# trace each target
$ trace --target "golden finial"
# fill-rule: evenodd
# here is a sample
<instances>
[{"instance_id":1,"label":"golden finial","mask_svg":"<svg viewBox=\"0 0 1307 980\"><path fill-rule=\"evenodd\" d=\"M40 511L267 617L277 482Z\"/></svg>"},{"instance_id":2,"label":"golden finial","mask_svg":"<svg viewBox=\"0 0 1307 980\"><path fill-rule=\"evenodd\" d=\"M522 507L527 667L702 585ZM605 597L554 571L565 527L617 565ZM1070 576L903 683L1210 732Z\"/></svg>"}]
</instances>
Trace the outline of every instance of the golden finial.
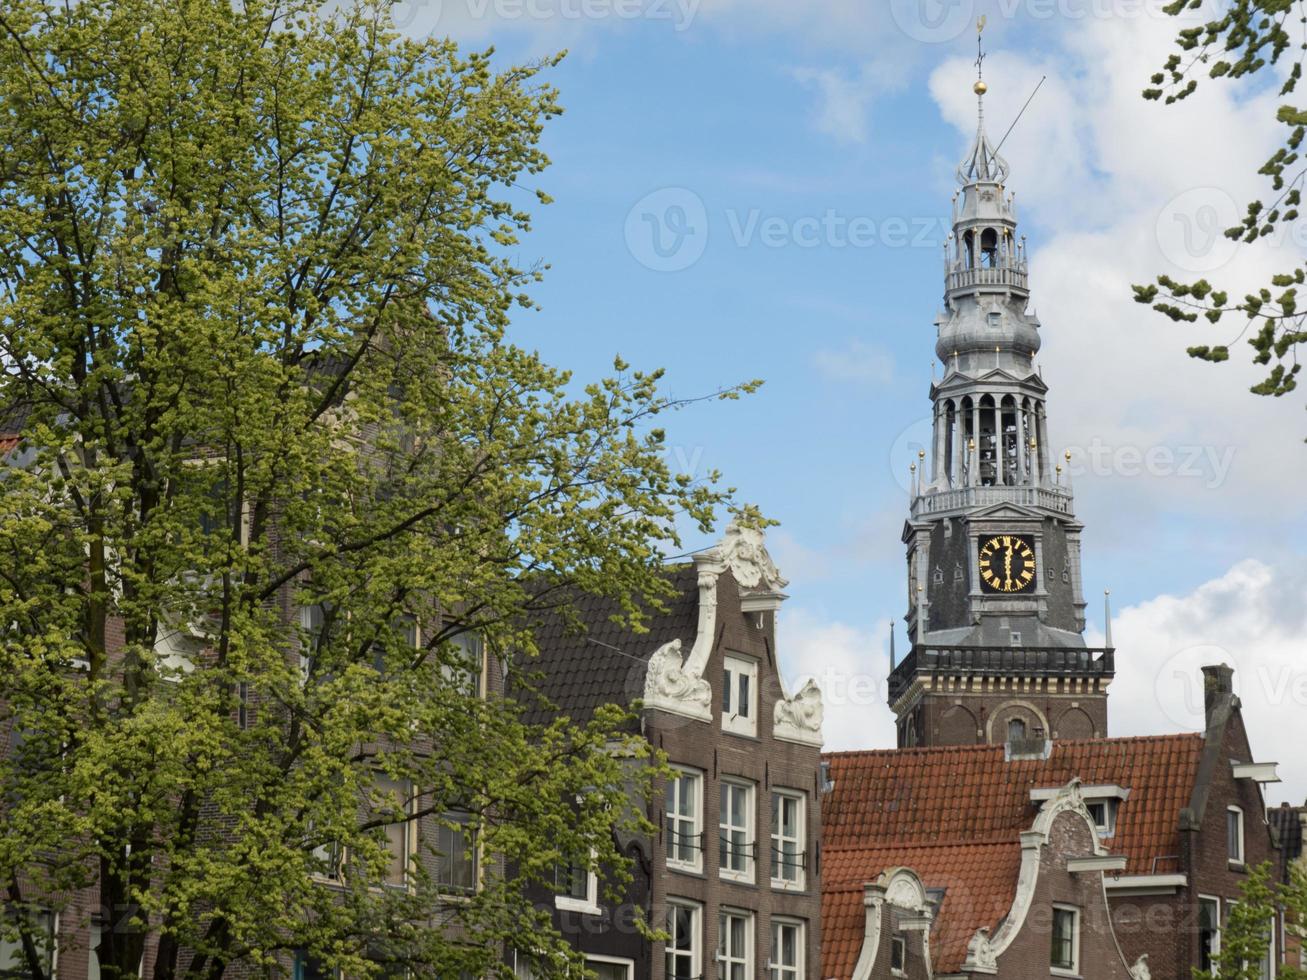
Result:
<instances>
[{"instance_id":1,"label":"golden finial","mask_svg":"<svg viewBox=\"0 0 1307 980\"><path fill-rule=\"evenodd\" d=\"M977 79L973 86L973 90L977 95L982 96L987 93L987 84L982 80Z\"/></svg>"},{"instance_id":2,"label":"golden finial","mask_svg":"<svg viewBox=\"0 0 1307 980\"><path fill-rule=\"evenodd\" d=\"M977 21L977 45L978 55L976 62L978 73L977 81L973 84L973 91L979 96L983 96L987 91L987 86L983 79L983 61L985 57L983 50L983 33L986 23L986 18L983 14Z\"/></svg>"},{"instance_id":3,"label":"golden finial","mask_svg":"<svg viewBox=\"0 0 1307 980\"><path fill-rule=\"evenodd\" d=\"M1069 449L1064 452L1064 457L1067 463L1069 464L1072 454Z\"/></svg>"},{"instance_id":4,"label":"golden finial","mask_svg":"<svg viewBox=\"0 0 1307 980\"><path fill-rule=\"evenodd\" d=\"M918 454L918 458L924 460L925 455L924 449L919 449Z\"/></svg>"}]
</instances>

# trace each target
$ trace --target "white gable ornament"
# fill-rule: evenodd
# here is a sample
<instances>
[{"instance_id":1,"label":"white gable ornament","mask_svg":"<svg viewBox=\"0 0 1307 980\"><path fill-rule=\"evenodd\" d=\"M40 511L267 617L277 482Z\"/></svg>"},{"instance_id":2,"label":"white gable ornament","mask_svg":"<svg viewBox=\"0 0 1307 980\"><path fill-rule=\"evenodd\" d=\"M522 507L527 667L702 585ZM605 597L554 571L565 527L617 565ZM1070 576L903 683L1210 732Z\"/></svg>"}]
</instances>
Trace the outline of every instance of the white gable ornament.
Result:
<instances>
[{"instance_id":1,"label":"white gable ornament","mask_svg":"<svg viewBox=\"0 0 1307 980\"><path fill-rule=\"evenodd\" d=\"M962 969L968 971L986 973L996 973L998 968L997 961L997 955L989 937L989 930L985 927L980 927L968 943L966 960L964 961Z\"/></svg>"},{"instance_id":2,"label":"white gable ornament","mask_svg":"<svg viewBox=\"0 0 1307 980\"><path fill-rule=\"evenodd\" d=\"M814 680L809 679L793 698L783 698L775 702L773 734L776 739L821 747L822 743L822 728L824 709L821 692Z\"/></svg>"},{"instance_id":3,"label":"white gable ornament","mask_svg":"<svg viewBox=\"0 0 1307 980\"><path fill-rule=\"evenodd\" d=\"M675 639L658 648L650 657L646 671L643 701L646 708L659 708L676 714L708 721L712 719L711 705L712 693L708 681L686 670L681 651L681 640Z\"/></svg>"}]
</instances>

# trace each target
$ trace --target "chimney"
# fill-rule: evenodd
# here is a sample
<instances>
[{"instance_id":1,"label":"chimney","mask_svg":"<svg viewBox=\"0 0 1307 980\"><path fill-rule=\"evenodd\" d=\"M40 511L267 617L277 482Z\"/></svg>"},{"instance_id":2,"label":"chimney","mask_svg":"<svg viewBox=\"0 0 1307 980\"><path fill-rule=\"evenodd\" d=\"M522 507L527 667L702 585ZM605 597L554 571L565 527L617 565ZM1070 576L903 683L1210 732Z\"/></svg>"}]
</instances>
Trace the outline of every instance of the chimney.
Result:
<instances>
[{"instance_id":1,"label":"chimney","mask_svg":"<svg viewBox=\"0 0 1307 980\"><path fill-rule=\"evenodd\" d=\"M1233 694L1232 681L1233 669L1224 664L1202 666L1202 671L1204 678L1204 705L1206 726L1210 728L1214 720L1214 710L1219 703L1226 702Z\"/></svg>"}]
</instances>

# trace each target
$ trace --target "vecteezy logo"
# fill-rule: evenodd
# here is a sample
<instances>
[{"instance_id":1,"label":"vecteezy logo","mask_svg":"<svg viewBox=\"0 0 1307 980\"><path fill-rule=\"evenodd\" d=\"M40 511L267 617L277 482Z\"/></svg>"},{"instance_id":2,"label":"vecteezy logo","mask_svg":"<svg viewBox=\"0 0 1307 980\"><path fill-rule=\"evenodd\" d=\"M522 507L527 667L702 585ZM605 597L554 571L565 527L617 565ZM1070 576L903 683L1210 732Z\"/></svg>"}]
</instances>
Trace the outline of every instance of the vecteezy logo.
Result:
<instances>
[{"instance_id":1,"label":"vecteezy logo","mask_svg":"<svg viewBox=\"0 0 1307 980\"><path fill-rule=\"evenodd\" d=\"M697 262L706 249L708 237L708 221L705 205L699 196L686 188L670 187L652 192L638 201L628 212L625 223L625 240L630 254L645 267L658 272L673 272L683 270Z\"/></svg>"},{"instance_id":2,"label":"vecteezy logo","mask_svg":"<svg viewBox=\"0 0 1307 980\"><path fill-rule=\"evenodd\" d=\"M915 472L923 485L930 482L929 466L932 462L930 457L933 435L933 423L931 418L925 417L911 424L900 433L891 446L889 457L889 463L895 482L905 491L915 494L915 488L911 483ZM925 451L926 457L920 456Z\"/></svg>"},{"instance_id":3,"label":"vecteezy logo","mask_svg":"<svg viewBox=\"0 0 1307 980\"><path fill-rule=\"evenodd\" d=\"M917 41L928 43L941 43L954 40L971 24L974 4L973 0L890 0L891 15L899 28L908 36Z\"/></svg>"},{"instance_id":4,"label":"vecteezy logo","mask_svg":"<svg viewBox=\"0 0 1307 980\"><path fill-rule=\"evenodd\" d=\"M1234 668L1234 693L1238 694L1244 674L1237 659L1230 651L1216 645L1199 645L1180 650L1172 654L1158 669L1154 679L1154 695L1156 704L1166 718L1182 730L1203 730L1205 713L1205 683L1202 666L1223 663Z\"/></svg>"},{"instance_id":5,"label":"vecteezy logo","mask_svg":"<svg viewBox=\"0 0 1307 980\"><path fill-rule=\"evenodd\" d=\"M1225 236L1225 231L1239 222L1238 205L1226 191L1213 187L1201 187L1188 190L1171 199L1158 215L1156 230L1157 241L1165 258L1180 269L1195 273L1204 273L1218 269L1230 261L1237 249L1237 242Z\"/></svg>"}]
</instances>

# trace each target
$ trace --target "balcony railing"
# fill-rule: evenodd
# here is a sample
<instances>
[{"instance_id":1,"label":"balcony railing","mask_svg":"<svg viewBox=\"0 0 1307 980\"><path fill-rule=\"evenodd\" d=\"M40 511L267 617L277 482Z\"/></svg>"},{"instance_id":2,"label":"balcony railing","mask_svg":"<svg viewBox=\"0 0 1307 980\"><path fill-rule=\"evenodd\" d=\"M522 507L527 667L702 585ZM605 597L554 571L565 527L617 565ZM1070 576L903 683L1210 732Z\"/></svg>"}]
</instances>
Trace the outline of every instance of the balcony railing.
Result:
<instances>
[{"instance_id":1,"label":"balcony railing","mask_svg":"<svg viewBox=\"0 0 1307 980\"><path fill-rule=\"evenodd\" d=\"M947 289L950 290L987 285L1012 287L1022 289L1028 289L1028 274L1025 269L1008 266L993 267L966 268L949 271L947 275Z\"/></svg>"},{"instance_id":2,"label":"balcony railing","mask_svg":"<svg viewBox=\"0 0 1307 980\"><path fill-rule=\"evenodd\" d=\"M1114 677L1114 648L1065 648L915 647L891 672L888 686L889 700L892 704L915 678L923 676L939 679L950 677L1054 677L1087 679L1110 678Z\"/></svg>"},{"instance_id":3,"label":"balcony railing","mask_svg":"<svg viewBox=\"0 0 1307 980\"><path fill-rule=\"evenodd\" d=\"M968 486L925 493L915 498L912 503L912 517L917 518L932 514L1005 503L1040 508L1068 516L1072 516L1072 492L1067 488L1058 486L1004 485Z\"/></svg>"}]
</instances>

